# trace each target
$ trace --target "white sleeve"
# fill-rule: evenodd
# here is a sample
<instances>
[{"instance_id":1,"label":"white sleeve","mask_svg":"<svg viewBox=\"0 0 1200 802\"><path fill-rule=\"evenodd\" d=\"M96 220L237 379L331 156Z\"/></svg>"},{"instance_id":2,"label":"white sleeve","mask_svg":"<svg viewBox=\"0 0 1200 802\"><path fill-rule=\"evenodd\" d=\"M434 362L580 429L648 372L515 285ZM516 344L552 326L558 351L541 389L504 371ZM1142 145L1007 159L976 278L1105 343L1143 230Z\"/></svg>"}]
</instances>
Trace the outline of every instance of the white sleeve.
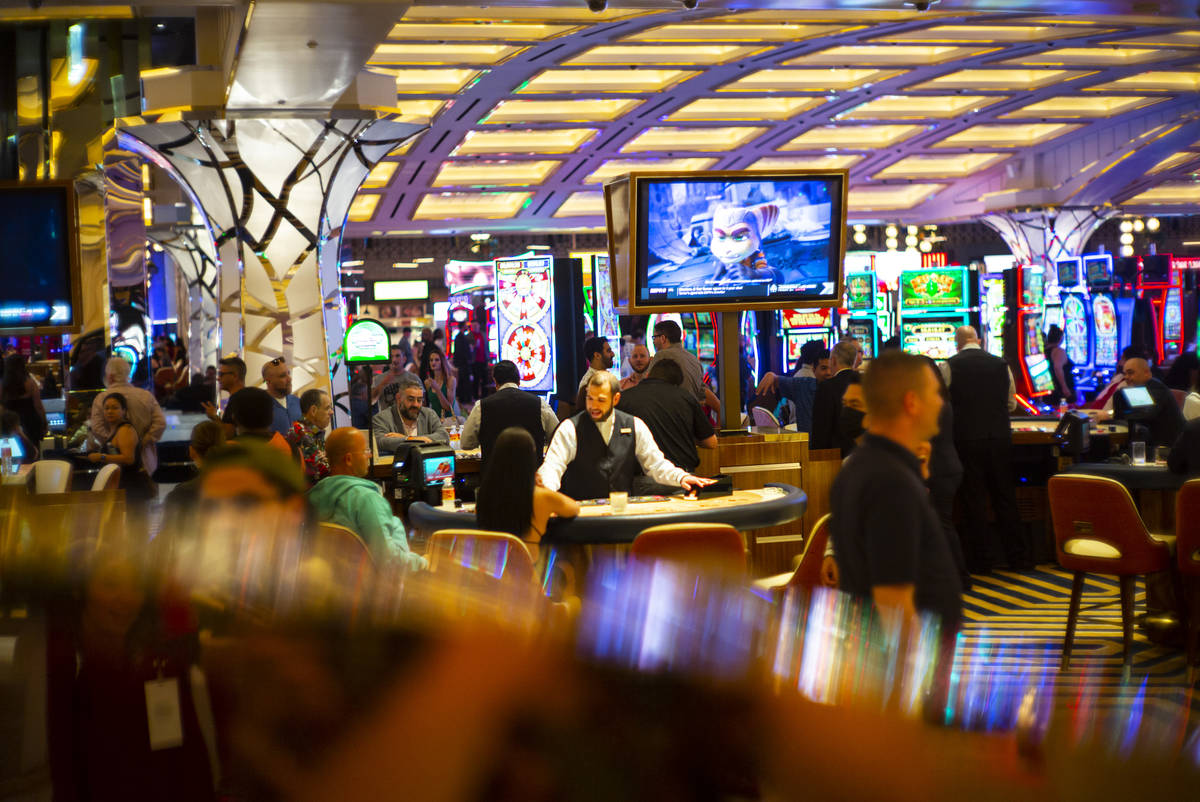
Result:
<instances>
[{"instance_id":1,"label":"white sleeve","mask_svg":"<svg viewBox=\"0 0 1200 802\"><path fill-rule=\"evenodd\" d=\"M1016 391L1014 377L1010 366L1008 369L1008 408L1010 412L1016 410L1017 406Z\"/></svg>"},{"instance_id":2,"label":"white sleeve","mask_svg":"<svg viewBox=\"0 0 1200 802\"><path fill-rule=\"evenodd\" d=\"M952 378L952 372L950 367L948 361L944 361L938 365L943 381L947 388L950 386Z\"/></svg>"},{"instance_id":3,"label":"white sleeve","mask_svg":"<svg viewBox=\"0 0 1200 802\"><path fill-rule=\"evenodd\" d=\"M1186 420L1191 420L1200 417L1200 396L1195 393L1189 393L1185 398L1183 409L1183 413Z\"/></svg>"},{"instance_id":4,"label":"white sleeve","mask_svg":"<svg viewBox=\"0 0 1200 802\"><path fill-rule=\"evenodd\" d=\"M560 423L552 439L544 461L538 472L544 487L556 491L560 488L562 477L569 463L573 461L576 455L577 443L574 422L569 419Z\"/></svg>"},{"instance_id":5,"label":"white sleeve","mask_svg":"<svg viewBox=\"0 0 1200 802\"><path fill-rule=\"evenodd\" d=\"M460 448L465 450L475 448L480 446L479 436L479 430L481 422L481 403L476 403L469 414L465 422L460 438Z\"/></svg>"},{"instance_id":6,"label":"white sleeve","mask_svg":"<svg viewBox=\"0 0 1200 802\"><path fill-rule=\"evenodd\" d=\"M658 483L666 485L681 486L682 479L686 476L687 472L668 461L658 447L651 432L642 419L635 416L634 420L636 455L644 473Z\"/></svg>"},{"instance_id":7,"label":"white sleeve","mask_svg":"<svg viewBox=\"0 0 1200 802\"><path fill-rule=\"evenodd\" d=\"M544 400L541 404L541 415L544 432L547 438L551 437L559 424L557 415Z\"/></svg>"}]
</instances>

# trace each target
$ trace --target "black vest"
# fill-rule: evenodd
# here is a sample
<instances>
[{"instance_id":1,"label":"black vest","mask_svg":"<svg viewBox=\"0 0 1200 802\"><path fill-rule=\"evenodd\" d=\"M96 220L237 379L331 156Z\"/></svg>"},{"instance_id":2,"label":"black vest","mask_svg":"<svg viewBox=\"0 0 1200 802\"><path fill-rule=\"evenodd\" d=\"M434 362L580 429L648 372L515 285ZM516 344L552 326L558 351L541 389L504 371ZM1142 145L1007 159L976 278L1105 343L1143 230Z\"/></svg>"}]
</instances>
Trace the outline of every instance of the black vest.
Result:
<instances>
[{"instance_id":1,"label":"black vest","mask_svg":"<svg viewBox=\"0 0 1200 802\"><path fill-rule=\"evenodd\" d=\"M956 442L1011 439L1010 417L1008 409L1009 372L1006 361L979 348L972 348L961 351L949 359L950 375L949 395L953 406L954 438Z\"/></svg>"},{"instance_id":2,"label":"black vest","mask_svg":"<svg viewBox=\"0 0 1200 802\"><path fill-rule=\"evenodd\" d=\"M567 467L562 479L561 492L577 500L605 498L613 491L630 491L632 480L638 466L634 417L615 408L612 413L614 420L612 435L606 447L598 428L586 410L571 418L576 430L576 456Z\"/></svg>"},{"instance_id":3,"label":"black vest","mask_svg":"<svg viewBox=\"0 0 1200 802\"><path fill-rule=\"evenodd\" d=\"M537 395L509 386L481 400L479 439L482 459L485 463L493 445L501 432L507 427L519 427L525 429L532 437L536 448L537 464L541 465L545 439L541 413L541 400Z\"/></svg>"}]
</instances>

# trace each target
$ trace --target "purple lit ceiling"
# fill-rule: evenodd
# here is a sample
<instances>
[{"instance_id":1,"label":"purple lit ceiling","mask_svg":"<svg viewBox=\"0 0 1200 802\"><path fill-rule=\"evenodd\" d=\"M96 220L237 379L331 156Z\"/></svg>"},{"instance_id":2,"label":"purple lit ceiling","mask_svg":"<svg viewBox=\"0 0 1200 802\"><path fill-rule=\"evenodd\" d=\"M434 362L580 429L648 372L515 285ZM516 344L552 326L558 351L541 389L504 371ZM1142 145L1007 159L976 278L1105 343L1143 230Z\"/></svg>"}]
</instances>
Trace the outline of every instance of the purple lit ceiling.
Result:
<instances>
[{"instance_id":1,"label":"purple lit ceiling","mask_svg":"<svg viewBox=\"0 0 1200 802\"><path fill-rule=\"evenodd\" d=\"M693 12L667 1L591 14L582 1L490 8L416 4L399 20L367 66L396 76L401 113L430 129L374 172L352 209L349 233L357 237L481 231L590 231L603 225L602 181L631 169L739 169L846 166L851 173L850 219L857 221L939 222L971 218L992 210L1029 206L1117 204L1133 212L1166 214L1194 211L1200 203L1200 19L1118 16L1114 4L1067 4L1076 13L982 12L935 6L934 10L788 10L773 2L768 10L731 11L704 2Z\"/></svg>"}]
</instances>

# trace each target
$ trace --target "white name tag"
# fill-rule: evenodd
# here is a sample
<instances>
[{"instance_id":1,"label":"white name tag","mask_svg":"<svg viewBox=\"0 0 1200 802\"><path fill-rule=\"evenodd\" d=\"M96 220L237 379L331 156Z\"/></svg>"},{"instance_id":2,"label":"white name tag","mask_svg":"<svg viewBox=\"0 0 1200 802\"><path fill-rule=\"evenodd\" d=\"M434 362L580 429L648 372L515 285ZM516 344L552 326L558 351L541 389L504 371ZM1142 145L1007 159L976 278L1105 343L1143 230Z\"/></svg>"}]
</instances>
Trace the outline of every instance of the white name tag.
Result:
<instances>
[{"instance_id":1,"label":"white name tag","mask_svg":"<svg viewBox=\"0 0 1200 802\"><path fill-rule=\"evenodd\" d=\"M628 427L624 427L620 429L620 433L623 434L630 434L632 433L632 429Z\"/></svg>"},{"instance_id":2,"label":"white name tag","mask_svg":"<svg viewBox=\"0 0 1200 802\"><path fill-rule=\"evenodd\" d=\"M150 749L157 750L181 746L183 742L183 734L178 684L177 678L145 682L145 693Z\"/></svg>"}]
</instances>

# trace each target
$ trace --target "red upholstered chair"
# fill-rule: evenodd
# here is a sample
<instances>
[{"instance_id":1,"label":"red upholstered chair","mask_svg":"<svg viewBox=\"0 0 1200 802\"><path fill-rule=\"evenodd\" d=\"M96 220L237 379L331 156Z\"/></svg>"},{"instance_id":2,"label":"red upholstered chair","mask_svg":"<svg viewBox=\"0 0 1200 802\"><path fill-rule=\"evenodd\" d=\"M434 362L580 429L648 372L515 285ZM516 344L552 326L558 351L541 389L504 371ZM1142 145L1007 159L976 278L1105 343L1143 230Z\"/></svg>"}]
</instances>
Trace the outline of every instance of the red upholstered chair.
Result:
<instances>
[{"instance_id":1,"label":"red upholstered chair","mask_svg":"<svg viewBox=\"0 0 1200 802\"><path fill-rule=\"evenodd\" d=\"M533 557L526 544L519 538L507 533L466 529L448 529L435 532L429 539L427 553L431 572L449 565L480 571L499 579L533 583L537 578Z\"/></svg>"},{"instance_id":2,"label":"red upholstered chair","mask_svg":"<svg viewBox=\"0 0 1200 802\"><path fill-rule=\"evenodd\" d=\"M1148 532L1127 489L1111 478L1065 474L1051 477L1048 488L1049 502L1059 563L1074 574L1062 659L1062 668L1067 670L1078 617L1085 574L1093 573L1118 576L1123 623L1124 663L1127 671L1131 663L1134 587L1136 576L1165 570L1169 567L1174 536L1153 535Z\"/></svg>"},{"instance_id":3,"label":"red upholstered chair","mask_svg":"<svg viewBox=\"0 0 1200 802\"><path fill-rule=\"evenodd\" d=\"M1177 495L1176 508L1177 563L1186 593L1185 601L1187 616L1187 661L1189 682L1194 682L1197 665L1197 649L1200 638L1200 478L1185 483Z\"/></svg>"},{"instance_id":4,"label":"red upholstered chair","mask_svg":"<svg viewBox=\"0 0 1200 802\"><path fill-rule=\"evenodd\" d=\"M643 530L632 543L631 554L636 558L648 561L667 560L692 564L703 564L731 572L744 573L747 568L745 544L738 530L727 524L695 524L681 523L656 526Z\"/></svg>"},{"instance_id":5,"label":"red upholstered chair","mask_svg":"<svg viewBox=\"0 0 1200 802\"><path fill-rule=\"evenodd\" d=\"M804 549L794 572L780 574L757 580L753 583L756 588L773 591L783 591L792 587L811 587L821 584L821 568L829 533L830 514L826 514L817 521L804 544Z\"/></svg>"}]
</instances>

